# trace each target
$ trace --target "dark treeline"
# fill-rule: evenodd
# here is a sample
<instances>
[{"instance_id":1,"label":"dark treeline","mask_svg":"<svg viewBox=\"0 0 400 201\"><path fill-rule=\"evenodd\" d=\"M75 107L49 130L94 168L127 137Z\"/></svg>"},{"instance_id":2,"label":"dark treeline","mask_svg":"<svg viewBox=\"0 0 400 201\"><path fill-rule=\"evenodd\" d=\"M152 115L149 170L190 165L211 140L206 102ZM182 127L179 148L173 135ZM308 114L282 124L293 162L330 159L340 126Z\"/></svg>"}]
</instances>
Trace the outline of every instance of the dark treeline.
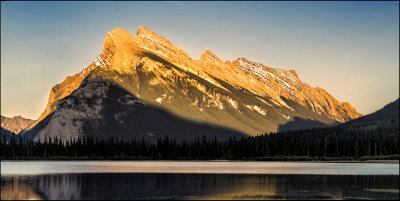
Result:
<instances>
[{"instance_id":1,"label":"dark treeline","mask_svg":"<svg viewBox=\"0 0 400 201\"><path fill-rule=\"evenodd\" d=\"M92 159L172 159L180 160L215 159L260 160L275 156L306 157L316 160L323 158L335 157L342 159L358 159L363 156L399 155L399 130L397 125L389 127L380 127L373 129L360 129L339 127L321 128L265 134L254 137L231 138L227 141L219 141L215 138L207 138L203 136L196 137L193 141L177 140L166 137L152 142L141 139L133 139L129 141L124 141L112 138L105 140L95 139L91 137L63 142L59 139L47 139L41 142L28 141L21 138L1 139L1 159L77 159L81 158Z\"/></svg>"}]
</instances>

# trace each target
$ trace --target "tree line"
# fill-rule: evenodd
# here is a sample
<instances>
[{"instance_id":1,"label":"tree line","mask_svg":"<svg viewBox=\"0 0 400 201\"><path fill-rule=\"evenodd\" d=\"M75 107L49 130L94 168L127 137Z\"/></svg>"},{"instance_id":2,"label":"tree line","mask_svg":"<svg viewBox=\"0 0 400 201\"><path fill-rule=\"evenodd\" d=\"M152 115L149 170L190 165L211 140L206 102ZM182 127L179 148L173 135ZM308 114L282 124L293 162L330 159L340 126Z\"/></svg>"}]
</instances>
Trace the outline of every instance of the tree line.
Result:
<instances>
[{"instance_id":1,"label":"tree line","mask_svg":"<svg viewBox=\"0 0 400 201\"><path fill-rule=\"evenodd\" d=\"M276 156L293 157L306 157L316 160L323 158L358 159L363 156L399 155L399 130L398 126L383 126L372 129L359 129L351 127L335 127L319 128L263 134L258 136L237 138L233 136L225 141L221 141L216 138L208 138L204 136L197 136L193 141L177 140L167 136L154 141L150 141L143 138L125 141L111 137L107 139L96 139L92 136L64 141L57 138L48 138L43 141L32 141L16 137L7 140L4 134L0 141L1 148L0 159L77 159L82 158L91 159L138 159L161 160L208 160L217 159L240 160L261 160Z\"/></svg>"}]
</instances>

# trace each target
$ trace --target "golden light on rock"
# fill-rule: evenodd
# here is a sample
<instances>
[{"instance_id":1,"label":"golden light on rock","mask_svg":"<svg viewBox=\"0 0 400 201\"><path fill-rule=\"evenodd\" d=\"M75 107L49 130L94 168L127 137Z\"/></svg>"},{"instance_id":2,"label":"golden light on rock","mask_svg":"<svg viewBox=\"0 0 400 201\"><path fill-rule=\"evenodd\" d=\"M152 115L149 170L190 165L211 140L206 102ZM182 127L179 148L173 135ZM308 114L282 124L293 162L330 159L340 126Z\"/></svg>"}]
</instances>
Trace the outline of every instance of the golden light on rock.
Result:
<instances>
[{"instance_id":1,"label":"golden light on rock","mask_svg":"<svg viewBox=\"0 0 400 201\"><path fill-rule=\"evenodd\" d=\"M89 66L73 76L69 76L61 83L52 88L46 108L35 123L31 124L26 130L32 129L39 122L55 110L59 100L67 96L80 86L84 78L95 71L111 79L137 97L148 103L154 103L178 116L194 121L227 127L253 135L264 132L277 131L277 125L290 121L287 116L296 116L295 110L288 102L294 102L320 115L321 117L302 116L302 118L322 121L328 124L328 119L344 122L361 116L349 103L341 103L324 90L317 87L312 87L299 79L295 71L268 67L262 64L250 61L244 58L223 62L213 53L209 50L205 51L198 60L194 60L185 52L163 37L151 31L151 29L140 26L135 36L131 34L122 28L116 28L106 34L103 51ZM272 119L270 123L259 123L265 126L235 123L234 114L223 118L232 120L222 122L212 117L216 111L228 110L232 108L241 115L246 110L266 117L272 111L279 113L286 110L286 115L281 115ZM207 111L206 108L214 108L215 111L208 111L209 116L197 115L189 111L182 111L182 104L192 106L190 110ZM242 101L233 93L244 93L238 97L248 96L254 96L259 103ZM256 119L252 113L250 119ZM197 90L204 94L199 95ZM271 107L280 108L271 110Z\"/></svg>"}]
</instances>

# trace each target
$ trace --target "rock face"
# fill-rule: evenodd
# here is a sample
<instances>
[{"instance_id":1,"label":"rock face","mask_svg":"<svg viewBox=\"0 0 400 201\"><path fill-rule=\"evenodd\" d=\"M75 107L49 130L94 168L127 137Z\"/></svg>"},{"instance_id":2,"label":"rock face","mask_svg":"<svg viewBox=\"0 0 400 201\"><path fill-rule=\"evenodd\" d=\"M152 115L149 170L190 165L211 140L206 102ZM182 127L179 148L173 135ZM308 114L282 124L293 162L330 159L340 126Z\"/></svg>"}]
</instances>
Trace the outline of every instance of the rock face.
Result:
<instances>
[{"instance_id":1,"label":"rock face","mask_svg":"<svg viewBox=\"0 0 400 201\"><path fill-rule=\"evenodd\" d=\"M32 129L24 133L24 134L32 139L43 141L48 135L52 138L65 139L77 138L83 136L89 136L97 138L106 139L110 137L126 140L130 140L135 138L139 140L143 138L155 141L157 137L172 136L178 140L185 139L192 140L197 136L206 135L210 137L217 137L220 139L228 139L229 136L236 135L237 137L244 136L244 134L231 130L192 122L175 116L155 106L148 105L111 80L108 73L101 70L96 70L89 75L82 83L79 88L64 98L58 101L55 111L49 115Z\"/></svg>"},{"instance_id":2,"label":"rock face","mask_svg":"<svg viewBox=\"0 0 400 201\"><path fill-rule=\"evenodd\" d=\"M339 102L325 91L317 87L313 88L299 79L296 71L271 68L244 58L223 62L215 54L208 50L203 53L199 60L194 60L186 53L163 37L144 27L139 27L137 35L133 35L121 28L117 28L107 33L102 54L85 69L52 88L47 107L38 120L26 129L26 133L45 135L52 135L55 131L46 126L51 121L56 121L57 114L66 113L62 105L74 95L76 90L87 90L88 94L96 92L82 86L83 80L92 80L88 76L94 74L98 77L107 78L108 82L119 86L138 100L151 107L156 107L175 117L195 123L205 124L225 128L249 135L254 135L272 131L277 131L281 125L287 124L296 119L303 119L324 124L347 121L361 116L350 104ZM63 134L74 136L85 135L84 123L76 126ZM88 112L87 116L78 117L86 120L90 119L112 118L107 116L102 116L98 113ZM81 105L79 100L71 109L76 111ZM136 131L131 128L126 127L131 133ZM306 127L309 125L305 124L300 126ZM99 105L108 104L104 102Z\"/></svg>"},{"instance_id":3,"label":"rock face","mask_svg":"<svg viewBox=\"0 0 400 201\"><path fill-rule=\"evenodd\" d=\"M32 123L35 121L33 120L24 118L20 116L17 116L10 118L2 116L1 117L1 128L2 128L11 132L15 134L18 134L24 129Z\"/></svg>"}]
</instances>

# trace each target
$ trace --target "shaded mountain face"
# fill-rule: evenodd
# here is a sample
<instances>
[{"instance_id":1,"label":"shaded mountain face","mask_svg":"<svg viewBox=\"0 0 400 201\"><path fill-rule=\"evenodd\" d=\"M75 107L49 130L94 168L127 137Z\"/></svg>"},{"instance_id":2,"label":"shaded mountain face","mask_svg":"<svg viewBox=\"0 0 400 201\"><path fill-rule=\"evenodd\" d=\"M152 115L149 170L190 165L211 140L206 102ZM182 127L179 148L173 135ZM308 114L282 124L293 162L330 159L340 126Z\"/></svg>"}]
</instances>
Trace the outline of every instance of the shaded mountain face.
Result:
<instances>
[{"instance_id":1,"label":"shaded mountain face","mask_svg":"<svg viewBox=\"0 0 400 201\"><path fill-rule=\"evenodd\" d=\"M15 134L19 134L20 132L21 131L27 127L32 123L35 121L33 120L24 118L20 116L16 116L11 118L7 117L1 116L1 128L2 128L11 132Z\"/></svg>"},{"instance_id":2,"label":"shaded mountain face","mask_svg":"<svg viewBox=\"0 0 400 201\"><path fill-rule=\"evenodd\" d=\"M90 136L96 138L107 139L110 137L126 140L130 140L135 138L139 140L143 138L155 141L158 137L171 136L179 140L183 139L192 140L197 136L205 135L209 137L216 137L220 139L227 139L234 134L238 137L246 135L235 131L214 126L204 125L179 118L164 110L155 106L148 105L144 102L136 97L103 74L103 73L109 73L99 70L91 73L82 83L79 88L66 97L58 101L55 111L50 114L33 129L24 133L29 138L43 141L48 136L60 139L66 139Z\"/></svg>"},{"instance_id":3,"label":"shaded mountain face","mask_svg":"<svg viewBox=\"0 0 400 201\"><path fill-rule=\"evenodd\" d=\"M87 93L96 93L82 86L83 81L87 79L93 73L98 77L103 77L109 82L119 86L139 100L149 106L158 108L178 118L198 124L204 124L228 129L249 135L254 135L278 130L280 125L291 125L287 123L299 119L321 123L325 125L337 122L344 122L361 116L350 104L339 102L325 91L319 88L314 88L301 81L295 71L271 68L241 57L234 61L223 62L209 50L205 51L198 60L194 60L181 49L175 46L165 38L144 27L139 27L136 35L132 35L121 28L117 28L107 33L102 54L82 71L72 76L68 77L61 83L52 88L49 98L48 105L37 121L27 128L26 132L35 135L39 133L46 133L50 135L54 132L48 126L50 119L54 121L55 116L62 106L59 102L70 98L76 89L87 90ZM99 113L89 113L84 119L100 119ZM75 136L83 134L73 129L64 133ZM132 128L126 127L127 132L137 132ZM84 123L78 127L85 133ZM106 114L103 122L99 127L109 118ZM80 100L73 107L80 107ZM303 125L295 124L296 129Z\"/></svg>"},{"instance_id":4,"label":"shaded mountain face","mask_svg":"<svg viewBox=\"0 0 400 201\"><path fill-rule=\"evenodd\" d=\"M388 104L379 110L375 111L376 112L361 117L350 121L343 124L343 126L355 126L367 128L373 128L377 126L386 126L392 124L399 124L399 99L396 100Z\"/></svg>"},{"instance_id":5,"label":"shaded mountain face","mask_svg":"<svg viewBox=\"0 0 400 201\"><path fill-rule=\"evenodd\" d=\"M18 139L19 135L17 135L14 133L12 133L12 132L1 127L0 130L0 136L2 141L5 142L9 142L12 138L17 139Z\"/></svg>"}]
</instances>

